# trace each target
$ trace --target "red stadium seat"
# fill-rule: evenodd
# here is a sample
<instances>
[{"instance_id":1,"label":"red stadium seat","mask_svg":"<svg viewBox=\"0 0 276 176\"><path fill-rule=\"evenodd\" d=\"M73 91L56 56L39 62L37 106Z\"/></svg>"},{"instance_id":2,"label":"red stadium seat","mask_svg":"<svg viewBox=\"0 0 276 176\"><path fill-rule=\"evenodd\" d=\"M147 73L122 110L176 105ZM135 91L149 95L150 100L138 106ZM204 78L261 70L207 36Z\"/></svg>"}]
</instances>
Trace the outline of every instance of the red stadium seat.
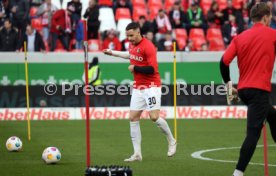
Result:
<instances>
[{"instance_id":1,"label":"red stadium seat","mask_svg":"<svg viewBox=\"0 0 276 176\"><path fill-rule=\"evenodd\" d=\"M222 38L222 33L220 29L216 28L209 28L207 31L207 37L206 35L207 40L211 40L213 38L218 38L222 39L223 37Z\"/></svg>"},{"instance_id":2,"label":"red stadium seat","mask_svg":"<svg viewBox=\"0 0 276 176\"><path fill-rule=\"evenodd\" d=\"M154 20L157 16L158 12L160 8L156 6L157 7L154 7L150 8L150 18L149 16L150 20Z\"/></svg>"},{"instance_id":3,"label":"red stadium seat","mask_svg":"<svg viewBox=\"0 0 276 176\"><path fill-rule=\"evenodd\" d=\"M100 44L99 40L95 39L90 39L92 40L88 40L88 50L93 52L100 51Z\"/></svg>"},{"instance_id":4,"label":"red stadium seat","mask_svg":"<svg viewBox=\"0 0 276 176\"><path fill-rule=\"evenodd\" d=\"M232 0L232 6L236 9L241 9L243 6L245 2L246 4L246 0Z\"/></svg>"},{"instance_id":5,"label":"red stadium seat","mask_svg":"<svg viewBox=\"0 0 276 176\"><path fill-rule=\"evenodd\" d=\"M213 1L214 0L201 0L200 2L200 6L204 13L205 14L207 14L210 8Z\"/></svg>"},{"instance_id":6,"label":"red stadium seat","mask_svg":"<svg viewBox=\"0 0 276 176\"><path fill-rule=\"evenodd\" d=\"M175 2L175 0L165 0L165 6L164 4L166 11L169 11L171 9Z\"/></svg>"},{"instance_id":7,"label":"red stadium seat","mask_svg":"<svg viewBox=\"0 0 276 176\"><path fill-rule=\"evenodd\" d=\"M186 12L193 2L195 0L183 0L182 2L182 6L185 12Z\"/></svg>"},{"instance_id":8,"label":"red stadium seat","mask_svg":"<svg viewBox=\"0 0 276 176\"><path fill-rule=\"evenodd\" d=\"M178 46L179 49L182 50L185 48L187 40L188 36L187 38L187 33L185 29L175 29L174 31Z\"/></svg>"},{"instance_id":9,"label":"red stadium seat","mask_svg":"<svg viewBox=\"0 0 276 176\"><path fill-rule=\"evenodd\" d=\"M189 38L191 39L194 38L201 38L205 39L205 35L203 29L199 28L194 28L190 30Z\"/></svg>"},{"instance_id":10,"label":"red stadium seat","mask_svg":"<svg viewBox=\"0 0 276 176\"><path fill-rule=\"evenodd\" d=\"M188 37L187 38L187 33L185 29L181 29L179 28L174 30L176 38L178 39L179 38L184 38L186 41Z\"/></svg>"},{"instance_id":11,"label":"red stadium seat","mask_svg":"<svg viewBox=\"0 0 276 176\"><path fill-rule=\"evenodd\" d=\"M64 48L60 40L57 40L56 43L56 49L63 49L64 51Z\"/></svg>"},{"instance_id":12,"label":"red stadium seat","mask_svg":"<svg viewBox=\"0 0 276 176\"><path fill-rule=\"evenodd\" d=\"M53 51L58 52L67 52L67 50L63 49L56 49Z\"/></svg>"},{"instance_id":13,"label":"red stadium seat","mask_svg":"<svg viewBox=\"0 0 276 176\"><path fill-rule=\"evenodd\" d=\"M119 19L131 19L131 17L130 10L127 8L118 8L119 9L116 9L115 18L118 22Z\"/></svg>"},{"instance_id":14,"label":"red stadium seat","mask_svg":"<svg viewBox=\"0 0 276 176\"><path fill-rule=\"evenodd\" d=\"M135 8L133 10L133 19L134 21L138 21L140 16L142 16L142 15L146 17L146 20L148 18L147 11L147 9L139 7Z\"/></svg>"},{"instance_id":15,"label":"red stadium seat","mask_svg":"<svg viewBox=\"0 0 276 176\"><path fill-rule=\"evenodd\" d=\"M103 6L107 6L111 7L113 5L113 1L111 0L98 0L98 5Z\"/></svg>"},{"instance_id":16,"label":"red stadium seat","mask_svg":"<svg viewBox=\"0 0 276 176\"><path fill-rule=\"evenodd\" d=\"M187 44L186 40L187 41L185 38L177 38L177 44L179 49L182 50L184 49Z\"/></svg>"},{"instance_id":17,"label":"red stadium seat","mask_svg":"<svg viewBox=\"0 0 276 176\"><path fill-rule=\"evenodd\" d=\"M228 4L227 0L217 0L218 5L220 10L226 9L228 5Z\"/></svg>"},{"instance_id":18,"label":"red stadium seat","mask_svg":"<svg viewBox=\"0 0 276 176\"><path fill-rule=\"evenodd\" d=\"M36 14L38 10L39 9L35 7L31 7L30 9L29 16L32 17L38 16Z\"/></svg>"},{"instance_id":19,"label":"red stadium seat","mask_svg":"<svg viewBox=\"0 0 276 176\"><path fill-rule=\"evenodd\" d=\"M225 50L225 46L223 40L224 39L219 38L215 38L209 41L209 50L212 51L221 51Z\"/></svg>"},{"instance_id":20,"label":"red stadium seat","mask_svg":"<svg viewBox=\"0 0 276 176\"><path fill-rule=\"evenodd\" d=\"M160 0L148 0L148 8L151 10L152 7L158 7L160 9L161 8L162 10L163 6L162 1Z\"/></svg>"},{"instance_id":21,"label":"red stadium seat","mask_svg":"<svg viewBox=\"0 0 276 176\"><path fill-rule=\"evenodd\" d=\"M132 0L133 9L138 8L146 8L146 5L145 0Z\"/></svg>"},{"instance_id":22,"label":"red stadium seat","mask_svg":"<svg viewBox=\"0 0 276 176\"><path fill-rule=\"evenodd\" d=\"M194 46L197 51L201 51L201 48L202 44L207 43L207 41L203 38L197 37L199 38L194 38L192 39L193 43Z\"/></svg>"},{"instance_id":23,"label":"red stadium seat","mask_svg":"<svg viewBox=\"0 0 276 176\"><path fill-rule=\"evenodd\" d=\"M41 18L33 18L31 21L31 23L32 27L38 31L41 31L43 26L42 27L42 23Z\"/></svg>"}]
</instances>

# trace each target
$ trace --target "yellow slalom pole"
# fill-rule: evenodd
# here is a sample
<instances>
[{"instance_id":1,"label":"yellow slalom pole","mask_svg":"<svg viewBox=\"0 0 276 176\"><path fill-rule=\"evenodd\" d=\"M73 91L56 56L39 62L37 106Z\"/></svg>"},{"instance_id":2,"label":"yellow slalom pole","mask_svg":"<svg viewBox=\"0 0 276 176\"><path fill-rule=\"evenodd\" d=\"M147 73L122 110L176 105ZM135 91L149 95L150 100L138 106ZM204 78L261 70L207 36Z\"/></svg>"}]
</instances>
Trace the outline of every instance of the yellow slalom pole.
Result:
<instances>
[{"instance_id":1,"label":"yellow slalom pole","mask_svg":"<svg viewBox=\"0 0 276 176\"><path fill-rule=\"evenodd\" d=\"M177 123L176 114L177 108L176 110L177 102L177 95L176 90L177 92L176 87L177 83L176 82L176 42L173 43L174 57L173 63L174 67L173 66L174 74L174 136L177 142Z\"/></svg>"},{"instance_id":2,"label":"yellow slalom pole","mask_svg":"<svg viewBox=\"0 0 276 176\"><path fill-rule=\"evenodd\" d=\"M30 119L30 112L29 97L29 92L28 77L28 67L27 56L26 41L24 41L24 45L25 61L25 70L26 86L26 94L27 110L27 114L28 130L28 139L30 142L31 138L31 134Z\"/></svg>"}]
</instances>

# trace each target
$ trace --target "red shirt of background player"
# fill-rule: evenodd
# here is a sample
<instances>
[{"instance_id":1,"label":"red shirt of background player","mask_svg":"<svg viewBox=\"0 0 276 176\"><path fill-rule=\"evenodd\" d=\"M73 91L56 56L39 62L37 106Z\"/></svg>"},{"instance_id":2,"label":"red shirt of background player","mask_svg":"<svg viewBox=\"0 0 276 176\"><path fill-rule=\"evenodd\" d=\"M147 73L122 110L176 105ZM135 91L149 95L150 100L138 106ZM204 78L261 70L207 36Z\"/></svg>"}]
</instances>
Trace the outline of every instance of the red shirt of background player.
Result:
<instances>
[{"instance_id":1,"label":"red shirt of background player","mask_svg":"<svg viewBox=\"0 0 276 176\"><path fill-rule=\"evenodd\" d=\"M142 38L142 40L136 45L132 45L130 42L129 51L130 57L130 61L131 65L140 66L151 66L155 69L153 74L145 74L141 73L133 72L134 76L134 83L133 87L139 89L143 89L153 87L160 87L161 83L160 76L158 69L157 57L156 54L157 54L155 46L148 40L144 38Z\"/></svg>"},{"instance_id":2,"label":"red shirt of background player","mask_svg":"<svg viewBox=\"0 0 276 176\"><path fill-rule=\"evenodd\" d=\"M271 45L276 42L276 30L275 30L260 23L256 23L252 28L242 33L233 39L230 45L227 49L223 57L224 64L228 66L237 55L238 59L238 64L240 75L238 86L238 89L251 88L255 88L271 92L271 79L275 58L275 45ZM251 42L251 45L247 44ZM268 41L270 42L263 42Z\"/></svg>"}]
</instances>

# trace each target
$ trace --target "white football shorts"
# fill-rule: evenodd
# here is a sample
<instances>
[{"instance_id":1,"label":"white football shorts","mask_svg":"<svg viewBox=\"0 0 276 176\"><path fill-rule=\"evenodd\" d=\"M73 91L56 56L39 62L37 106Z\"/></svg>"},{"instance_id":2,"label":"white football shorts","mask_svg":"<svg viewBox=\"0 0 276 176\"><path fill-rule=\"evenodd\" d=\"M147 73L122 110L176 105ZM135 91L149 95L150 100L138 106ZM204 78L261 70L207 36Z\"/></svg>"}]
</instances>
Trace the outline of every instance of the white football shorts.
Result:
<instances>
[{"instance_id":1,"label":"white football shorts","mask_svg":"<svg viewBox=\"0 0 276 176\"><path fill-rule=\"evenodd\" d=\"M136 110L134 111L143 110L148 110L148 111L160 109L161 105L161 87L150 87L152 88L141 89L143 90L137 89L133 89L132 92L131 100L130 105L130 110Z\"/></svg>"}]
</instances>

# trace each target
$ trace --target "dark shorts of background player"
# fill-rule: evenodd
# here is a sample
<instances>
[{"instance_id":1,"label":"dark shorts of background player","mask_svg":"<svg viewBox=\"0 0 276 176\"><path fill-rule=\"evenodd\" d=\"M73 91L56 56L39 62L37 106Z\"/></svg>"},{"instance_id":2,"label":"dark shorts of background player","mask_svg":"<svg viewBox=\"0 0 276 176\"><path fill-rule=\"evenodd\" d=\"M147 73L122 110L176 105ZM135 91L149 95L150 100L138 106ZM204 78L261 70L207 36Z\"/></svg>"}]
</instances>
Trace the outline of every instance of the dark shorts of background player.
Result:
<instances>
[{"instance_id":1,"label":"dark shorts of background player","mask_svg":"<svg viewBox=\"0 0 276 176\"><path fill-rule=\"evenodd\" d=\"M241 148L240 153L240 157L236 169L244 172L251 158L252 157L261 134L263 125L266 120L269 123L272 137L276 143L276 111L270 102L269 92L259 89L249 88L245 88L247 89L242 89L238 91L239 96L242 101L246 104L248 108L247 117L247 128L246 137Z\"/></svg>"}]
</instances>

